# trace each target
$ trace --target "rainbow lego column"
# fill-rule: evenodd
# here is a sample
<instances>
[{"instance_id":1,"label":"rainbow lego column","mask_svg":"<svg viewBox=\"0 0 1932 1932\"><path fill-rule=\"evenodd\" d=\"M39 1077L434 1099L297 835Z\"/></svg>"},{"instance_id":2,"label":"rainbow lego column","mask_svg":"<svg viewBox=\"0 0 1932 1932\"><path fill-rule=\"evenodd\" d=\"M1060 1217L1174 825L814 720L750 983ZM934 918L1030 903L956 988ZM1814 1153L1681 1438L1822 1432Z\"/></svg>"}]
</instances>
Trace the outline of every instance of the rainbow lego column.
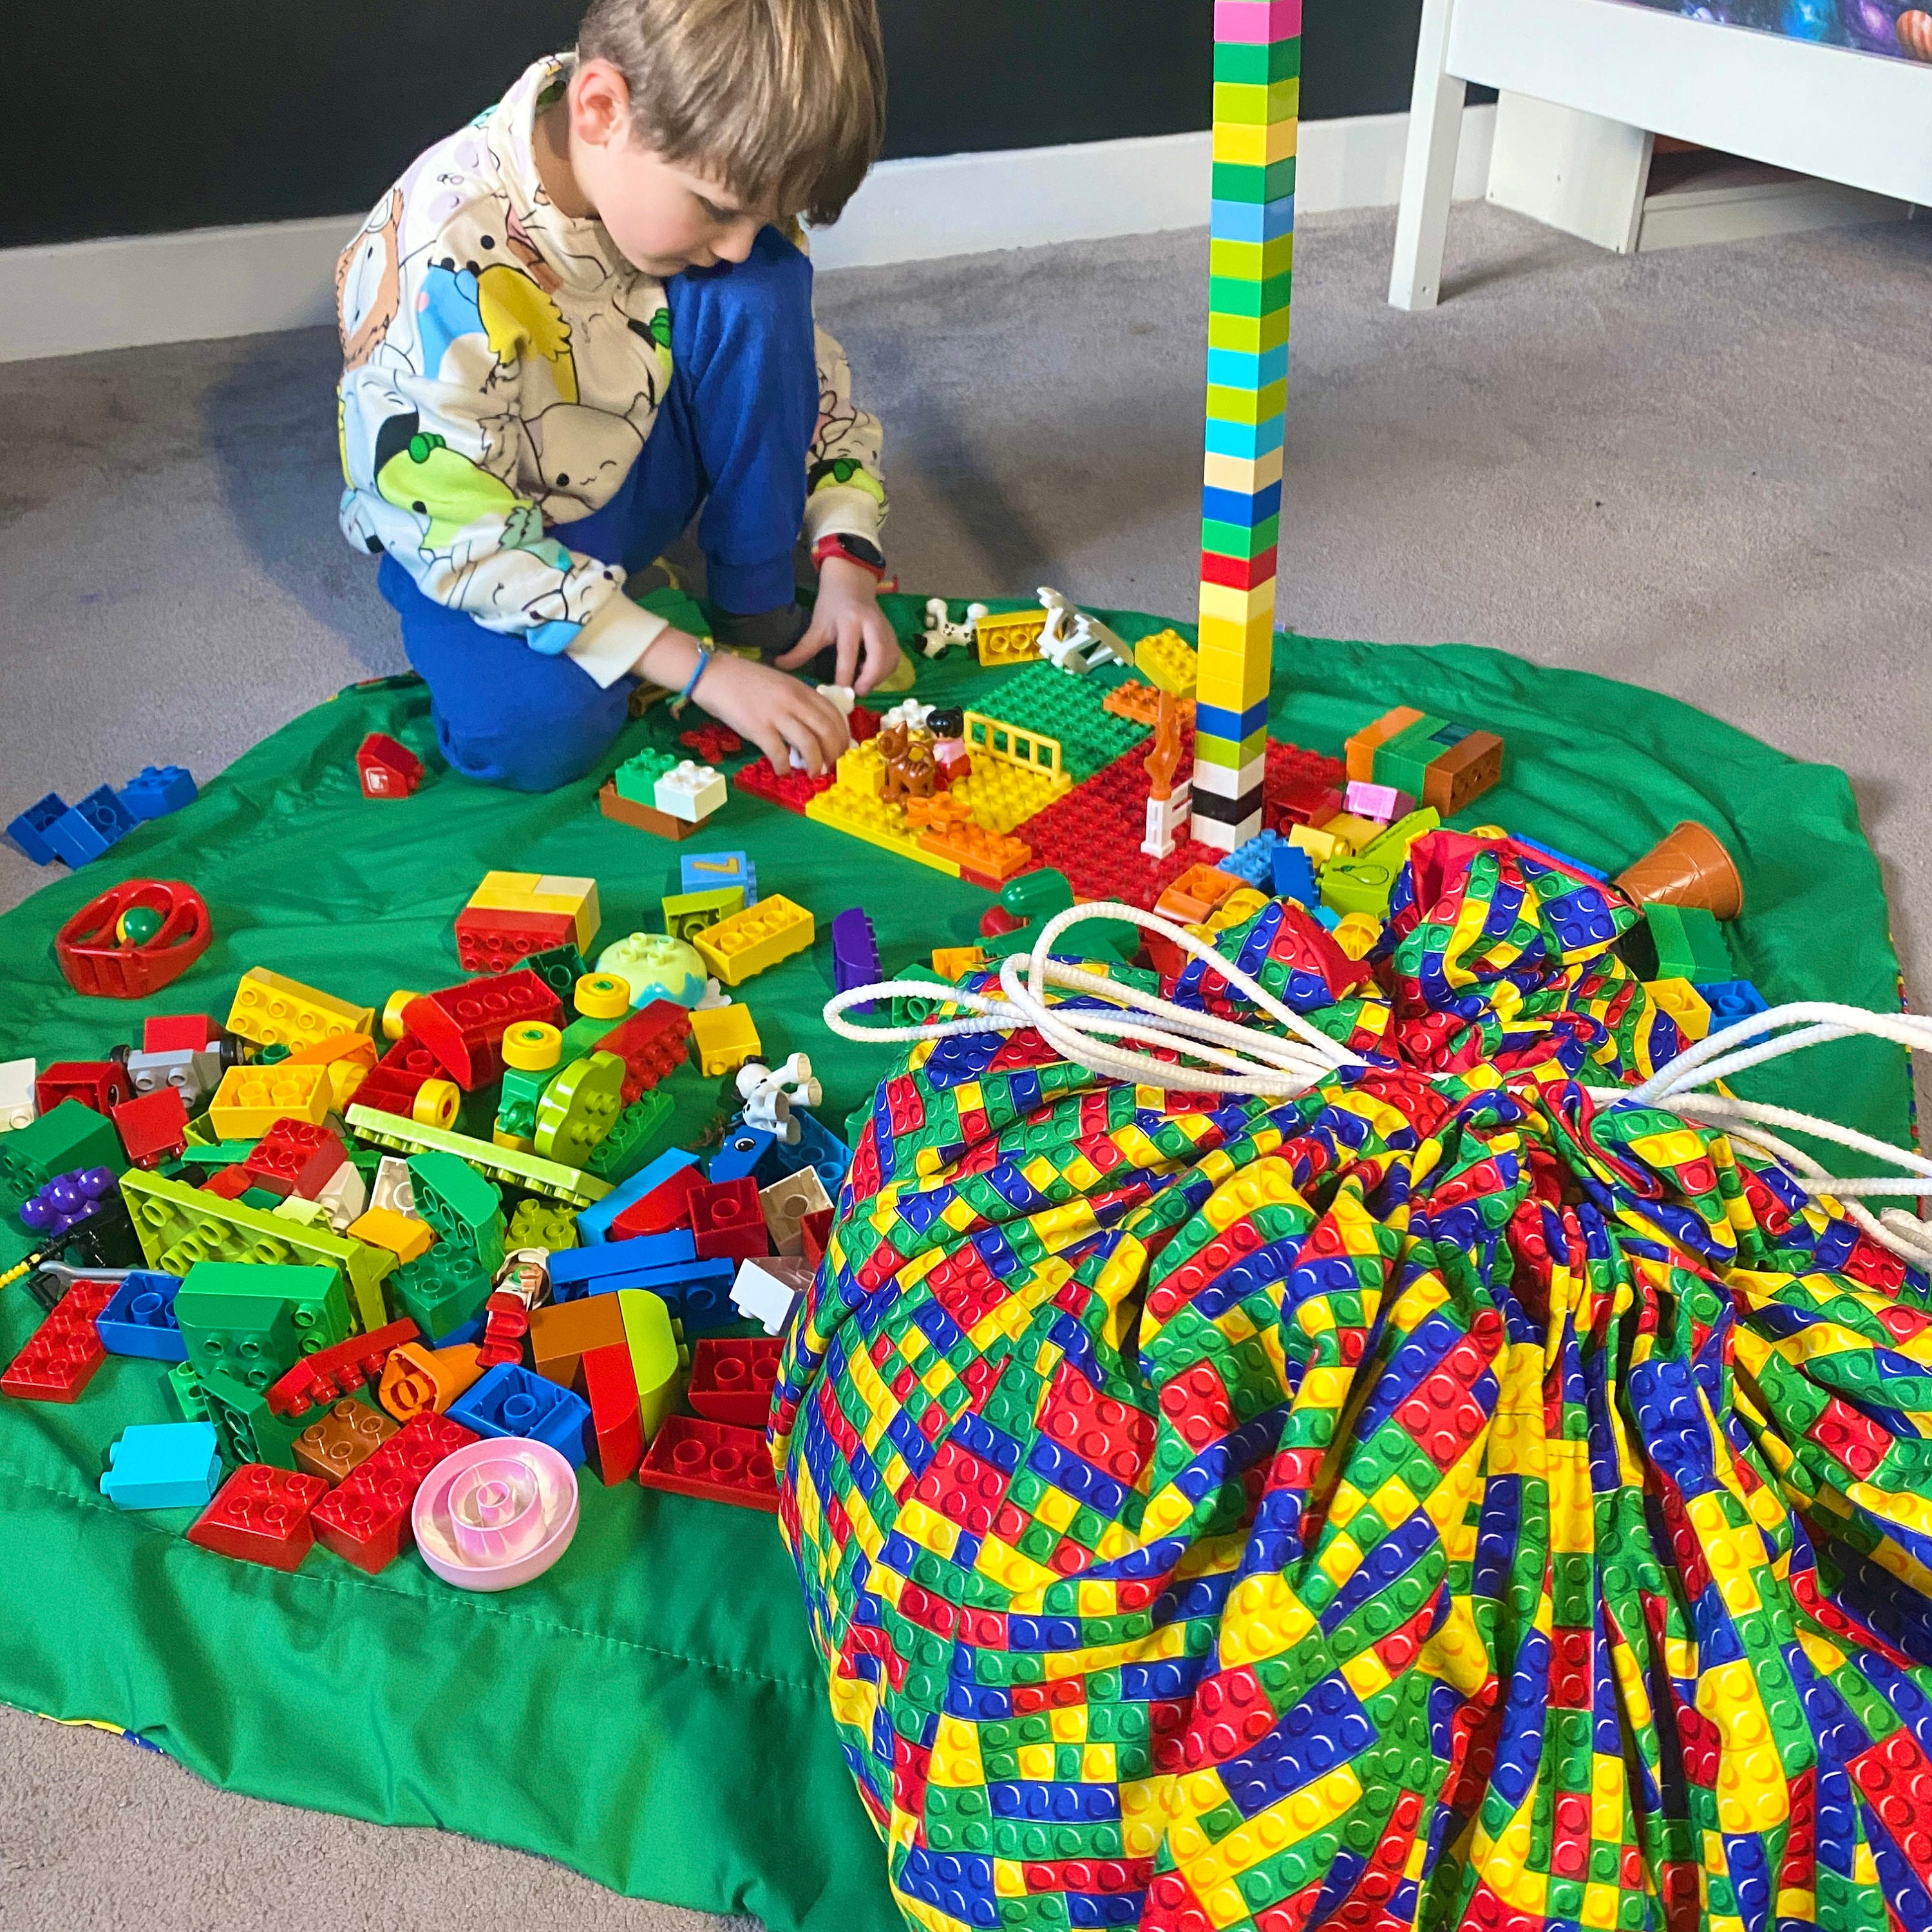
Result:
<instances>
[{"instance_id":1,"label":"rainbow lego column","mask_svg":"<svg viewBox=\"0 0 1932 1932\"><path fill-rule=\"evenodd\" d=\"M1192 835L1204 843L1230 850L1260 830L1270 669L1288 336L1301 0L1216 0L1208 365Z\"/></svg>"}]
</instances>

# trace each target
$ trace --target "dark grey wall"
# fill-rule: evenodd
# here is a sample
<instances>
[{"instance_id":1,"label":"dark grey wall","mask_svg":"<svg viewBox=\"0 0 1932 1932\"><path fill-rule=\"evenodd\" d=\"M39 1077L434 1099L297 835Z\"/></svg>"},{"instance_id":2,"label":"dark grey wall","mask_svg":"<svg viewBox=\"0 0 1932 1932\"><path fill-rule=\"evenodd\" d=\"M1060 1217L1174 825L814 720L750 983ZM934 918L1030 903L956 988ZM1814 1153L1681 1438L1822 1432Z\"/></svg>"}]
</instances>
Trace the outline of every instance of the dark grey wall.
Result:
<instances>
[{"instance_id":1,"label":"dark grey wall","mask_svg":"<svg viewBox=\"0 0 1932 1932\"><path fill-rule=\"evenodd\" d=\"M418 0L380 10L340 8L311 0L113 0L84 16L54 0L10 0L8 39L17 47L0 148L15 189L0 206L0 246L341 213L368 206L415 154L494 99L529 59L572 40L582 0ZM892 71L889 155L928 154L1179 131L1207 125L1210 103L1211 0L880 0ZM1306 0L1303 112L1310 119L1406 108L1420 0Z\"/></svg>"}]
</instances>

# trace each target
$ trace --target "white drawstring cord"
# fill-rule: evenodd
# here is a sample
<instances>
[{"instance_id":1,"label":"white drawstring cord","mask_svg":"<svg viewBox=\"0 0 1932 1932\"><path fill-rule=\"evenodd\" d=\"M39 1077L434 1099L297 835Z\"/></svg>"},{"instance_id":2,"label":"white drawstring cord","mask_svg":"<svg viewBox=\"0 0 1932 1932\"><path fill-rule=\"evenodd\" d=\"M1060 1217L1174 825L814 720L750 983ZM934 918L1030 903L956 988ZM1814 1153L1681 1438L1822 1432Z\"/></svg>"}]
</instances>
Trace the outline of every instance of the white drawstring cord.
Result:
<instances>
[{"instance_id":1,"label":"white drawstring cord","mask_svg":"<svg viewBox=\"0 0 1932 1932\"><path fill-rule=\"evenodd\" d=\"M1060 1056L1106 1078L1174 1090L1292 1098L1336 1070L1372 1065L1319 1032L1206 943L1161 916L1112 902L1074 906L1048 921L1030 952L1011 955L1000 964L1000 996L898 979L848 990L826 1003L823 1016L831 1030L853 1041L918 1041L965 1034L1034 1028ZM1814 1045L1861 1035L1886 1040L1914 1051L1932 1052L1932 1020L1826 1002L1796 1002L1745 1018L1690 1046L1635 1088L1591 1087L1584 1090L1604 1106L1651 1106L1725 1130L1738 1143L1783 1165L1809 1194L1831 1197L1873 1239L1914 1265L1932 1265L1932 1224L1894 1207L1874 1215L1856 1196L1932 1196L1932 1159L1802 1112L1707 1090L1720 1079ZM1090 918L1129 922L1165 938L1210 968L1286 1029L1287 1039L1159 998L1052 956L1054 942L1070 927ZM852 1006L896 994L941 1000L966 1009L970 1016L908 1027L861 1027L844 1017ZM1835 1178L1804 1152L1766 1130L1777 1126L1806 1134L1905 1168L1902 1175ZM1048 986L1107 1000L1114 1011L1048 1003ZM1195 1065L1178 1064L1116 1045L1122 1039L1173 1053Z\"/></svg>"},{"instance_id":2,"label":"white drawstring cord","mask_svg":"<svg viewBox=\"0 0 1932 1932\"><path fill-rule=\"evenodd\" d=\"M1209 945L1162 916L1114 902L1075 905L1048 920L1030 952L1013 953L1000 964L1000 997L911 980L892 980L846 991L826 1004L824 1016L830 1030L854 1041L914 1041L991 1031L1034 1029L1062 1057L1109 1078L1178 1090L1288 1098L1306 1091L1336 1070L1370 1064L1319 1032ZM1210 967L1288 1031L1288 1039L1170 1002L1051 956L1056 940L1073 926L1094 918L1131 923L1164 938ZM966 1008L974 1016L901 1028L858 1026L844 1017L849 1007L896 994L940 1000ZM1048 1004L1048 986L1104 998L1126 1012ZM1198 1063L1192 1066L1124 1049L1112 1042L1127 1038Z\"/></svg>"}]
</instances>

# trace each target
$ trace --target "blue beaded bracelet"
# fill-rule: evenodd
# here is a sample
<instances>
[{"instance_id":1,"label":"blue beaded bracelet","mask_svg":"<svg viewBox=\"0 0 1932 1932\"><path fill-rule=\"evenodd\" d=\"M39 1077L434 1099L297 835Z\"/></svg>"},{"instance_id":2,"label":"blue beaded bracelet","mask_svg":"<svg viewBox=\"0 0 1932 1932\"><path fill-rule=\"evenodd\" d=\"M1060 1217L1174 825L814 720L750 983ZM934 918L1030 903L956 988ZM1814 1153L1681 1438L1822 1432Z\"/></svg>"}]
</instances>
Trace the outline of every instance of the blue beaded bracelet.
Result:
<instances>
[{"instance_id":1,"label":"blue beaded bracelet","mask_svg":"<svg viewBox=\"0 0 1932 1932\"><path fill-rule=\"evenodd\" d=\"M678 694L675 702L680 707L690 699L713 655L710 649L701 643L698 645L698 663L686 685Z\"/></svg>"}]
</instances>

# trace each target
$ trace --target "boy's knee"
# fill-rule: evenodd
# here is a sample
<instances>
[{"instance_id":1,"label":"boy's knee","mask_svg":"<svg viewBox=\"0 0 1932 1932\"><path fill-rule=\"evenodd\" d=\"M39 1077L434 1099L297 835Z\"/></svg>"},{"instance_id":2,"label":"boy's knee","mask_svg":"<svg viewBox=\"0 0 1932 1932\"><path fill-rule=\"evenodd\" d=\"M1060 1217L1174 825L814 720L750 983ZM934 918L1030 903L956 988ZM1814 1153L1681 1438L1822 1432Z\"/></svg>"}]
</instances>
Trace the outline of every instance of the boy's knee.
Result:
<instances>
[{"instance_id":1,"label":"boy's knee","mask_svg":"<svg viewBox=\"0 0 1932 1932\"><path fill-rule=\"evenodd\" d=\"M566 685L548 698L520 692L512 716L460 726L441 713L436 720L440 747L452 767L478 782L526 793L545 793L574 782L590 771L610 746L626 722L628 680L616 685L586 700ZM571 675L589 686L590 681L572 666Z\"/></svg>"},{"instance_id":2,"label":"boy's knee","mask_svg":"<svg viewBox=\"0 0 1932 1932\"><path fill-rule=\"evenodd\" d=\"M681 322L688 335L694 325L709 324L722 338L736 328L796 328L801 321L811 329L813 272L809 259L776 229L768 226L760 232L744 262L685 271L671 283L674 358Z\"/></svg>"}]
</instances>

